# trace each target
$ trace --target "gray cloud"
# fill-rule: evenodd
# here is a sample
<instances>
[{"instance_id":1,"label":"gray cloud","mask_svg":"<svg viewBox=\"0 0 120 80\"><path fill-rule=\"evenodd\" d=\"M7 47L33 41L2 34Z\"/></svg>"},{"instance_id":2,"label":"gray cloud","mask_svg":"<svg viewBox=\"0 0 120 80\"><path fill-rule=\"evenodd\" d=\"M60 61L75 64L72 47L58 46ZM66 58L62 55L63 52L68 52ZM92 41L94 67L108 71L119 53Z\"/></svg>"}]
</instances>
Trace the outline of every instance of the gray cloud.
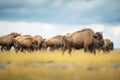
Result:
<instances>
[{"instance_id":1,"label":"gray cloud","mask_svg":"<svg viewBox=\"0 0 120 80\"><path fill-rule=\"evenodd\" d=\"M120 2L119 0L99 0L10 0L12 1L4 0L0 0L0 20L17 21L24 21L41 22L51 23L60 24L95 24L93 23L102 24L119 24L120 22L120 4L119 6Z\"/></svg>"}]
</instances>

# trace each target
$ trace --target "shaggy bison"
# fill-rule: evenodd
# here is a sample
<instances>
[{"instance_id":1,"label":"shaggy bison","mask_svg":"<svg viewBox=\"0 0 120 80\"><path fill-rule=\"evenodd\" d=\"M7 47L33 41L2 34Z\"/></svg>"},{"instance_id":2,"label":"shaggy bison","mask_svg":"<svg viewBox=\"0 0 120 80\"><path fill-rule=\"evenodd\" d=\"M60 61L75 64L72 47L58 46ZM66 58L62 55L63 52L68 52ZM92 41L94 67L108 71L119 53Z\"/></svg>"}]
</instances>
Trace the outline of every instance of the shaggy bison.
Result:
<instances>
[{"instance_id":1,"label":"shaggy bison","mask_svg":"<svg viewBox=\"0 0 120 80\"><path fill-rule=\"evenodd\" d=\"M105 43L101 49L102 49L104 53L108 52L109 54L110 50L113 50L114 48L113 42L109 39L104 39L104 43Z\"/></svg>"},{"instance_id":2,"label":"shaggy bison","mask_svg":"<svg viewBox=\"0 0 120 80\"><path fill-rule=\"evenodd\" d=\"M37 36L33 36L34 39L37 45L33 48L36 50L40 50L41 49L42 41L42 37L39 35L35 35Z\"/></svg>"},{"instance_id":3,"label":"shaggy bison","mask_svg":"<svg viewBox=\"0 0 120 80\"><path fill-rule=\"evenodd\" d=\"M49 47L51 51L55 50L56 49L62 48L63 46L63 36L61 35L56 35L56 36L46 39L44 39L42 43L42 47L46 49Z\"/></svg>"},{"instance_id":4,"label":"shaggy bison","mask_svg":"<svg viewBox=\"0 0 120 80\"><path fill-rule=\"evenodd\" d=\"M14 41L14 38L21 35L21 34L14 32L11 33L7 35L3 36L0 37L0 41L1 51L3 51L3 49L6 50L10 50L13 45Z\"/></svg>"},{"instance_id":5,"label":"shaggy bison","mask_svg":"<svg viewBox=\"0 0 120 80\"><path fill-rule=\"evenodd\" d=\"M14 39L14 47L16 52L18 52L18 50L22 51L23 52L27 50L28 51L33 51L34 50L34 46L35 48L37 44L33 37L29 35L21 35L23 36L19 36Z\"/></svg>"},{"instance_id":6,"label":"shaggy bison","mask_svg":"<svg viewBox=\"0 0 120 80\"><path fill-rule=\"evenodd\" d=\"M84 52L88 51L93 52L95 53L93 54L97 53L95 51L96 46L97 48L103 46L104 43L102 34L100 32L94 33L94 31L90 29L85 29L71 33L66 34L63 39L64 44L63 53L64 55L64 52L68 49L69 54L71 55L72 48L79 49L84 48Z\"/></svg>"}]
</instances>

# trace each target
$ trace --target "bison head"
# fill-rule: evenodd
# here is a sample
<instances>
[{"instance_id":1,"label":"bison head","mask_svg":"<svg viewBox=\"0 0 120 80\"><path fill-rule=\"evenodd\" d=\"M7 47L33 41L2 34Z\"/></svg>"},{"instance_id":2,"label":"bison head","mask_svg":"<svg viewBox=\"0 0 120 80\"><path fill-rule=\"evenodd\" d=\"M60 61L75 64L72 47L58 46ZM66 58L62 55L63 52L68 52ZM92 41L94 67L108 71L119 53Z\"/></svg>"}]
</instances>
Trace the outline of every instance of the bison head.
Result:
<instances>
[{"instance_id":1,"label":"bison head","mask_svg":"<svg viewBox=\"0 0 120 80\"><path fill-rule=\"evenodd\" d=\"M94 32L93 38L94 36L94 40L95 48L101 48L104 44L103 36L101 32L96 32L95 34Z\"/></svg>"},{"instance_id":2,"label":"bison head","mask_svg":"<svg viewBox=\"0 0 120 80\"><path fill-rule=\"evenodd\" d=\"M114 49L114 45L112 41L109 45L109 49L112 50Z\"/></svg>"},{"instance_id":3,"label":"bison head","mask_svg":"<svg viewBox=\"0 0 120 80\"><path fill-rule=\"evenodd\" d=\"M40 47L44 49L46 49L47 46L45 40L47 39L43 39L41 43L41 46Z\"/></svg>"},{"instance_id":4,"label":"bison head","mask_svg":"<svg viewBox=\"0 0 120 80\"><path fill-rule=\"evenodd\" d=\"M33 49L36 49L38 44L38 43L35 39L34 41L33 39L32 44Z\"/></svg>"}]
</instances>

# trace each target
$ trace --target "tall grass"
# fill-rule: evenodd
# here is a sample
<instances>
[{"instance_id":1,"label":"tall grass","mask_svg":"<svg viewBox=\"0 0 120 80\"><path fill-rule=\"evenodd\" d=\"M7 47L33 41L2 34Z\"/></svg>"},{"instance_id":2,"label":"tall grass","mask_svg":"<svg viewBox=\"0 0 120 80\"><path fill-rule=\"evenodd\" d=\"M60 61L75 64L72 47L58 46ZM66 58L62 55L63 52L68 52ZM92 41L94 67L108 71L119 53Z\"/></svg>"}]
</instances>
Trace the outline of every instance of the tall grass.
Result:
<instances>
[{"instance_id":1,"label":"tall grass","mask_svg":"<svg viewBox=\"0 0 120 80\"><path fill-rule=\"evenodd\" d=\"M52 52L48 51L37 51L29 53L27 51L25 54L21 52L18 52L17 55L14 51L4 52L0 52L0 80L119 80L120 78L119 73L120 75L120 51L118 50L110 52L112 53L105 54L102 52L98 53L95 55L88 53L84 53L83 50L79 50L77 51L73 51L71 57L66 51L64 55L63 56L61 51L56 51ZM8 65L3 65L3 63L6 64ZM46 63L50 64L51 65L46 65L48 64ZM38 64L41 63L43 64ZM45 62L46 64L44 64Z\"/></svg>"}]
</instances>

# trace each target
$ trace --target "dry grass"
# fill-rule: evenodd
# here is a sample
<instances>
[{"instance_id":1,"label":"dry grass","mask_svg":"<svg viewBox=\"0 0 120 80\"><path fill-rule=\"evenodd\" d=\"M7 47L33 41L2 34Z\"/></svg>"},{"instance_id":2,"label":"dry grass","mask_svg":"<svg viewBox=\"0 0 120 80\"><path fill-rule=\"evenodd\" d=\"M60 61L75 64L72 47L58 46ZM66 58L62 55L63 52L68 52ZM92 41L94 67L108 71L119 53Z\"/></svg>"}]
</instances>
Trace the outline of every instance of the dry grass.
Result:
<instances>
[{"instance_id":1,"label":"dry grass","mask_svg":"<svg viewBox=\"0 0 120 80\"><path fill-rule=\"evenodd\" d=\"M36 52L28 53L25 54L20 52L17 54L13 51L7 52L0 52L0 80L57 80L55 79L60 80L120 80L120 75L119 77L120 71L120 50L115 50L117 51L113 51L109 54L103 54L102 52L98 53L97 54L96 56L92 54L88 53L84 53L83 51L74 51L72 52L72 56L69 56L67 52L63 55L61 55L61 51L56 51L52 52L46 51L40 51Z\"/></svg>"}]
</instances>

